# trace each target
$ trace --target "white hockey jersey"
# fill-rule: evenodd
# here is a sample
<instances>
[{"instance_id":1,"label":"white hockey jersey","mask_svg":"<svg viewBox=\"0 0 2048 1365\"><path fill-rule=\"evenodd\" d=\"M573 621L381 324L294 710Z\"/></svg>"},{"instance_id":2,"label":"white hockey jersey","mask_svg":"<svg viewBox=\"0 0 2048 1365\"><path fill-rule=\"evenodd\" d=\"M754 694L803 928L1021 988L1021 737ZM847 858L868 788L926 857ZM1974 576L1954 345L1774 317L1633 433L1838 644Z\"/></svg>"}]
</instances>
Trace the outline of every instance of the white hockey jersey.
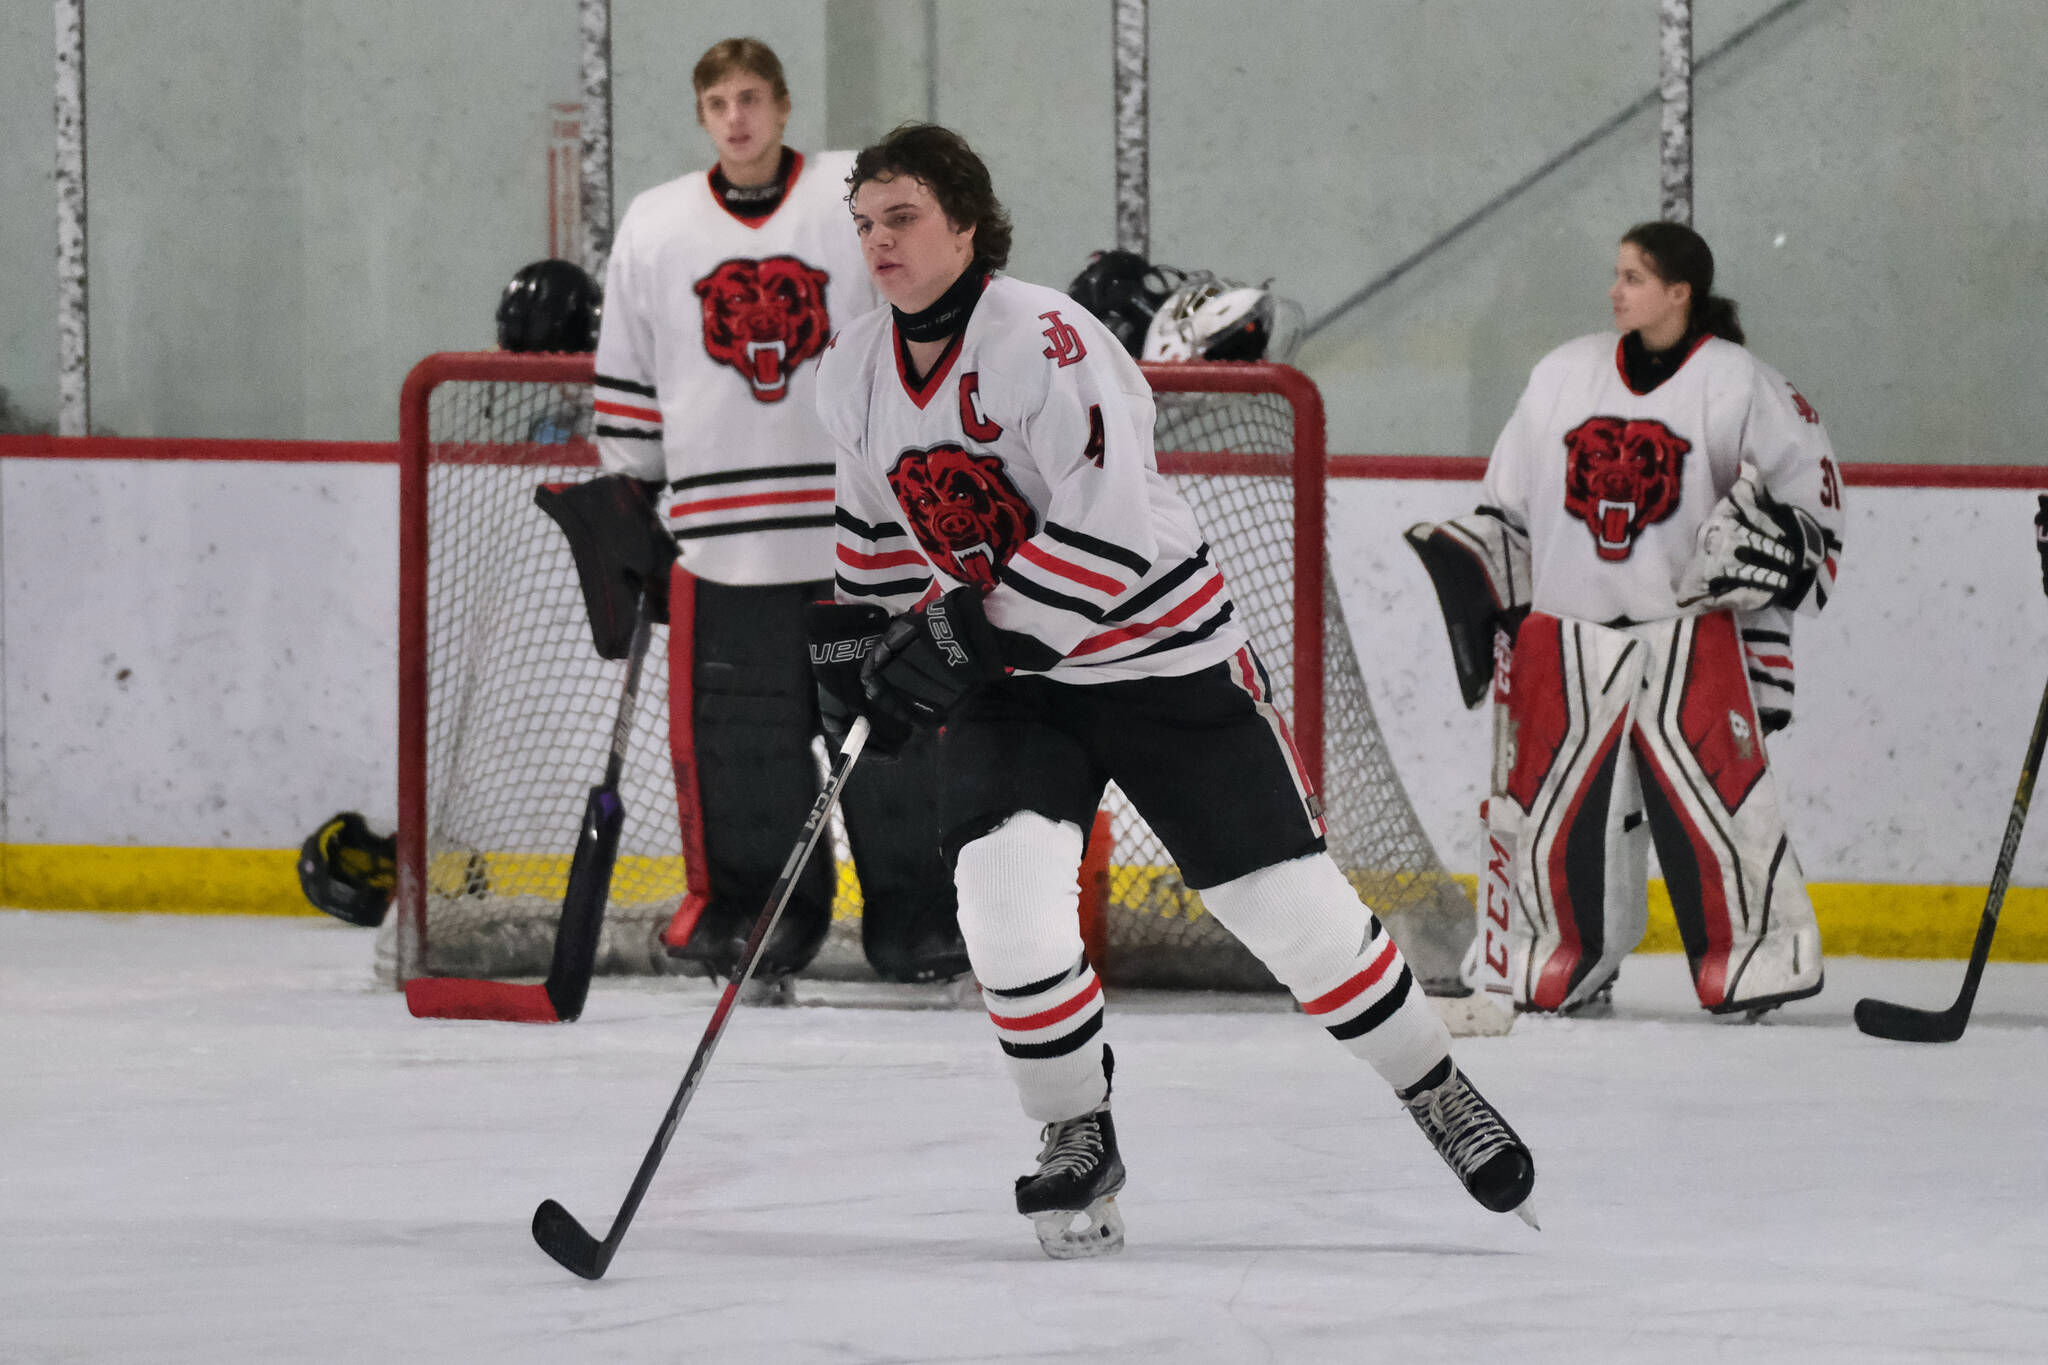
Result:
<instances>
[{"instance_id":1,"label":"white hockey jersey","mask_svg":"<svg viewBox=\"0 0 2048 1365\"><path fill-rule=\"evenodd\" d=\"M990 623L1011 637L1015 666L1065 682L1090 683L1187 674L1227 659L1247 641L1220 572L1188 506L1158 472L1153 444L1154 405L1149 385L1128 353L1091 314L1056 290L1000 276L991 278L964 330L920 385L909 380L891 311L883 309L848 324L828 349L819 372L819 401L825 424L840 447L837 596L899 612L962 584L979 587Z\"/></svg>"},{"instance_id":2,"label":"white hockey jersey","mask_svg":"<svg viewBox=\"0 0 2048 1365\"><path fill-rule=\"evenodd\" d=\"M1771 496L1810 514L1822 528L1827 556L1797 611L1817 613L1832 593L1843 528L1841 485L1828 437L1815 410L1782 375L1733 342L1711 336L1700 341L1672 376L1646 394L1633 391L1621 366L1621 338L1611 332L1572 340L1541 359L1490 457L1483 501L1499 508L1530 534L1532 606L1539 612L1602 623L1660 620L1690 614L1676 605L1678 579L1694 553L1696 532L1734 482L1743 461L1755 463ZM1790 625L1781 610L1771 609L1756 615Z\"/></svg>"},{"instance_id":3,"label":"white hockey jersey","mask_svg":"<svg viewBox=\"0 0 2048 1365\"><path fill-rule=\"evenodd\" d=\"M843 196L853 154L830 152L798 158L780 205L763 219L739 218L724 205L706 171L689 174L635 196L617 231L608 265L596 365L595 432L605 469L669 484L662 506L687 571L721 583L751 585L821 580L832 575L833 446L817 421L815 362L835 329L879 304Z\"/></svg>"}]
</instances>

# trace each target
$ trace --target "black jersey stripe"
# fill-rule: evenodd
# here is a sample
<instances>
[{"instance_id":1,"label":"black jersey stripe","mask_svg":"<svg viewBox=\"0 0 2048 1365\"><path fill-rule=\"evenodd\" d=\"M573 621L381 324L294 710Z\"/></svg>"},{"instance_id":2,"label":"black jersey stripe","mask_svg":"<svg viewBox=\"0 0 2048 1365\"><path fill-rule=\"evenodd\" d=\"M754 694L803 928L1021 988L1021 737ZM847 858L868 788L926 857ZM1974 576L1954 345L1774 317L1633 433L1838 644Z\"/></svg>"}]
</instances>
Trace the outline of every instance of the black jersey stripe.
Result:
<instances>
[{"instance_id":1,"label":"black jersey stripe","mask_svg":"<svg viewBox=\"0 0 2048 1365\"><path fill-rule=\"evenodd\" d=\"M834 516L838 526L851 531L866 540L874 542L895 538L899 539L908 538L908 533L900 523L888 522L871 525L855 517L842 506L836 508Z\"/></svg>"},{"instance_id":2,"label":"black jersey stripe","mask_svg":"<svg viewBox=\"0 0 2048 1365\"><path fill-rule=\"evenodd\" d=\"M835 471L834 463L819 463L757 467L693 475L671 481L668 487L673 491L719 484L766 480L831 476Z\"/></svg>"},{"instance_id":3,"label":"black jersey stripe","mask_svg":"<svg viewBox=\"0 0 2048 1365\"><path fill-rule=\"evenodd\" d=\"M1085 601L1053 590L1017 572L1014 559L1010 566L1006 566L998 578L1001 584L1012 588L1022 595L1047 606L1082 616L1092 624L1103 621L1102 610Z\"/></svg>"},{"instance_id":4,"label":"black jersey stripe","mask_svg":"<svg viewBox=\"0 0 2048 1365\"><path fill-rule=\"evenodd\" d=\"M1368 1033L1393 1015L1406 1000L1413 982L1412 974L1404 962L1400 975L1391 989L1371 1007L1352 1019L1328 1027L1327 1031L1336 1039L1347 1040Z\"/></svg>"},{"instance_id":5,"label":"black jersey stripe","mask_svg":"<svg viewBox=\"0 0 2048 1365\"><path fill-rule=\"evenodd\" d=\"M702 539L760 531L830 528L833 520L827 515L820 515L773 517L723 523L700 527L677 529L674 533L679 540Z\"/></svg>"},{"instance_id":6,"label":"black jersey stripe","mask_svg":"<svg viewBox=\"0 0 2048 1365\"><path fill-rule=\"evenodd\" d=\"M920 597L932 586L933 580L929 578L891 580L875 583L864 583L850 579L843 574L835 574L835 583L840 590L852 596L885 598L905 596Z\"/></svg>"},{"instance_id":7,"label":"black jersey stripe","mask_svg":"<svg viewBox=\"0 0 2048 1365\"><path fill-rule=\"evenodd\" d=\"M631 428L619 427L608 424L597 424L592 428L595 436L621 439L646 440L659 442L664 437L659 424L651 428Z\"/></svg>"},{"instance_id":8,"label":"black jersey stripe","mask_svg":"<svg viewBox=\"0 0 2048 1365\"><path fill-rule=\"evenodd\" d=\"M1178 564L1157 580L1124 599L1102 617L1103 624L1112 624L1124 621L1154 604L1181 586L1209 564L1210 547L1205 541L1194 555Z\"/></svg>"},{"instance_id":9,"label":"black jersey stripe","mask_svg":"<svg viewBox=\"0 0 2048 1365\"><path fill-rule=\"evenodd\" d=\"M1063 657L1058 650L1028 633L992 626L999 648L999 656L1006 665L1031 672L1046 672L1057 666Z\"/></svg>"},{"instance_id":10,"label":"black jersey stripe","mask_svg":"<svg viewBox=\"0 0 2048 1365\"><path fill-rule=\"evenodd\" d=\"M651 398L659 396L653 386L639 383L614 376L598 373L593 376L593 383L599 387Z\"/></svg>"},{"instance_id":11,"label":"black jersey stripe","mask_svg":"<svg viewBox=\"0 0 2048 1365\"><path fill-rule=\"evenodd\" d=\"M1789 695L1796 691L1793 682L1753 668L1748 673L1749 678L1756 683L1777 688Z\"/></svg>"},{"instance_id":12,"label":"black jersey stripe","mask_svg":"<svg viewBox=\"0 0 2048 1365\"><path fill-rule=\"evenodd\" d=\"M1097 538L1048 521L1043 528L1045 534L1050 538L1094 556L1127 567L1140 576L1150 571L1151 563L1132 551Z\"/></svg>"},{"instance_id":13,"label":"black jersey stripe","mask_svg":"<svg viewBox=\"0 0 2048 1365\"><path fill-rule=\"evenodd\" d=\"M1158 640L1135 652L1103 660L1104 664L1120 664L1196 644L1209 638L1234 616L1234 603L1227 601L1214 614L1195 627L1181 631Z\"/></svg>"},{"instance_id":14,"label":"black jersey stripe","mask_svg":"<svg viewBox=\"0 0 2048 1365\"><path fill-rule=\"evenodd\" d=\"M1066 1055L1076 1051L1099 1033L1103 1025L1104 1012L1098 1001L1095 1011L1086 1022L1068 1034L1042 1042L1026 1044L1000 1040L1002 1049L1007 1055L1023 1059L1042 1059Z\"/></svg>"},{"instance_id":15,"label":"black jersey stripe","mask_svg":"<svg viewBox=\"0 0 2048 1365\"><path fill-rule=\"evenodd\" d=\"M1742 640L1746 643L1765 643L1789 646L1791 642L1790 633L1754 628L1744 628L1740 633Z\"/></svg>"}]
</instances>

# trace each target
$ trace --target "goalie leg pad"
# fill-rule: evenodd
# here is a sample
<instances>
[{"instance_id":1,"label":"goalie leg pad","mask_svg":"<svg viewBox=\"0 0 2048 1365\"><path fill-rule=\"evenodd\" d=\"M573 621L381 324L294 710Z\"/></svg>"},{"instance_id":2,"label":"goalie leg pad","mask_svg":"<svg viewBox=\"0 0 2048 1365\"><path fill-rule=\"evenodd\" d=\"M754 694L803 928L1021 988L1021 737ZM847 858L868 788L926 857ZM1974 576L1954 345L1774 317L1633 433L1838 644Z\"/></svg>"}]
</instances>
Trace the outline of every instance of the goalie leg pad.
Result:
<instances>
[{"instance_id":1,"label":"goalie leg pad","mask_svg":"<svg viewBox=\"0 0 2048 1365\"><path fill-rule=\"evenodd\" d=\"M1511 933L1509 974L1517 1005L1539 1011L1574 1010L1603 985L1642 937L1645 894L1640 860L1623 834L1633 808L1626 737L1643 679L1644 647L1622 630L1532 613L1518 635L1508 719L1513 758L1506 777L1506 797L1519 808L1520 826L1515 853L1515 890L1521 912Z\"/></svg>"},{"instance_id":2,"label":"goalie leg pad","mask_svg":"<svg viewBox=\"0 0 2048 1365\"><path fill-rule=\"evenodd\" d=\"M1102 1055L1103 1002L1098 978L1084 955L1078 921L1078 870L1083 848L1083 833L1076 824L1021 810L997 828L961 848L956 863L960 928L1025 1115L1044 1124L1092 1111L1108 1095Z\"/></svg>"},{"instance_id":3,"label":"goalie leg pad","mask_svg":"<svg viewBox=\"0 0 2048 1365\"><path fill-rule=\"evenodd\" d=\"M1295 994L1306 1014L1396 1088L1411 1086L1448 1055L1450 1034L1427 1002L1391 934L1361 901L1334 861L1322 852L1273 865L1202 891L1204 905Z\"/></svg>"},{"instance_id":4,"label":"goalie leg pad","mask_svg":"<svg viewBox=\"0 0 2048 1365\"><path fill-rule=\"evenodd\" d=\"M816 727L815 699L802 612L819 585L743 587L696 581L694 647L679 658L672 638L672 671L689 668L694 703L690 738L710 899L682 953L718 965L736 953L788 857L790 832L803 825L820 781L811 743ZM834 881L832 859L819 853L809 861L763 955L760 970L771 975L798 972L814 957L829 927Z\"/></svg>"},{"instance_id":5,"label":"goalie leg pad","mask_svg":"<svg viewBox=\"0 0 2048 1365\"><path fill-rule=\"evenodd\" d=\"M1733 617L1719 612L1640 628L1649 649L1646 691L1658 704L1644 707L1634 737L1642 763L1645 806L1700 1002L1717 1013L1754 1009L1818 993L1824 979L1819 931L1800 865L1787 836Z\"/></svg>"}]
</instances>

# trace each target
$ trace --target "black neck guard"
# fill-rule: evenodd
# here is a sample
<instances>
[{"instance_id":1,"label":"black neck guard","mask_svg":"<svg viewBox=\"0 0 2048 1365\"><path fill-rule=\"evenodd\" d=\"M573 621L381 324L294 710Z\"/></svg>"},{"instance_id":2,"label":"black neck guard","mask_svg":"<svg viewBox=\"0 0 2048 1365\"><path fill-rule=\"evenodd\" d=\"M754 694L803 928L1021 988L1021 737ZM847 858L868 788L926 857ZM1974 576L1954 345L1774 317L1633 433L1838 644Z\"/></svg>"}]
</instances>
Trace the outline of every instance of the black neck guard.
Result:
<instances>
[{"instance_id":1,"label":"black neck guard","mask_svg":"<svg viewBox=\"0 0 2048 1365\"><path fill-rule=\"evenodd\" d=\"M892 312L899 334L908 341L923 342L939 341L963 332L988 281L988 272L971 265L941 295L932 305L914 314L908 314L892 306Z\"/></svg>"}]
</instances>

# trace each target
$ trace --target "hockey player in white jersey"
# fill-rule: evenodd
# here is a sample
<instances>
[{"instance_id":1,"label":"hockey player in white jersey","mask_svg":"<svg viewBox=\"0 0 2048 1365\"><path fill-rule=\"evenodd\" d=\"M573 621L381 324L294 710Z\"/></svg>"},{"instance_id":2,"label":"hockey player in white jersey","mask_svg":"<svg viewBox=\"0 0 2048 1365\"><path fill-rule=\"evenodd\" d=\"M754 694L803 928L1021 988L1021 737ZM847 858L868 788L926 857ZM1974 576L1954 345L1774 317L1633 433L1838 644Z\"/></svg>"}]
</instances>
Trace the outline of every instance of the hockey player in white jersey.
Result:
<instances>
[{"instance_id":1,"label":"hockey player in white jersey","mask_svg":"<svg viewBox=\"0 0 2048 1365\"><path fill-rule=\"evenodd\" d=\"M1718 1013L1753 1012L1818 993L1823 983L1820 937L1798 860L1787 837L1764 736L1790 722L1792 702L1791 616L1819 612L1833 591L1843 525L1840 478L1819 414L1784 377L1748 352L1733 303L1712 293L1713 255L1691 228L1663 222L1635 226L1621 239L1611 300L1617 330L1578 338L1541 359L1489 460L1483 504L1473 515L1409 532L1437 580L1473 705L1478 659L1491 656L1492 624L1527 612L1495 691L1506 693L1488 821L1496 848L1511 850L1514 917L1502 963L1518 1008L1573 1012L1604 989L1645 932L1647 844L1655 843L1702 1008Z\"/></svg>"},{"instance_id":2,"label":"hockey player in white jersey","mask_svg":"<svg viewBox=\"0 0 2048 1365\"><path fill-rule=\"evenodd\" d=\"M622 219L609 258L595 377L597 443L605 469L647 481L681 550L670 595L670 729L690 893L664 936L671 952L722 975L730 970L786 854L786 831L802 821L817 784L811 741L819 728L804 639L804 604L830 593L833 549L833 447L817 421L816 363L834 329L879 305L842 202L851 153L803 154L782 145L791 102L778 58L756 39L731 39L710 47L692 73L699 119L718 154L717 164L638 194ZM844 793L846 824L864 894L863 941L869 961L886 980L949 979L966 971L949 876L937 853L933 744L922 743L893 766L869 765ZM809 963L828 931L834 887L830 859L813 860L762 955L763 980L785 977Z\"/></svg>"},{"instance_id":3,"label":"hockey player in white jersey","mask_svg":"<svg viewBox=\"0 0 2048 1365\"><path fill-rule=\"evenodd\" d=\"M846 325L819 370L820 411L840 447L838 604L814 613L813 658L866 661L818 668L828 728L866 713L883 747L941 722L941 822L968 952L1026 1115L1044 1125L1039 1166L1014 1191L1048 1255L1067 1258L1117 1249L1124 1233L1113 1201L1125 1178L1110 1109L1111 1066L1101 990L1078 933L1076 874L1105 782L1115 780L1165 843L1211 912L1266 963L1312 1018L1388 1081L1474 1197L1492 1211L1525 1210L1535 1173L1528 1149L1451 1061L1448 1036L1386 932L1325 852L1319 806L1200 527L1155 466L1151 390L1123 345L1066 295L1001 275L1012 233L984 165L954 132L912 123L860 153L848 184L869 268L891 307Z\"/></svg>"}]
</instances>

